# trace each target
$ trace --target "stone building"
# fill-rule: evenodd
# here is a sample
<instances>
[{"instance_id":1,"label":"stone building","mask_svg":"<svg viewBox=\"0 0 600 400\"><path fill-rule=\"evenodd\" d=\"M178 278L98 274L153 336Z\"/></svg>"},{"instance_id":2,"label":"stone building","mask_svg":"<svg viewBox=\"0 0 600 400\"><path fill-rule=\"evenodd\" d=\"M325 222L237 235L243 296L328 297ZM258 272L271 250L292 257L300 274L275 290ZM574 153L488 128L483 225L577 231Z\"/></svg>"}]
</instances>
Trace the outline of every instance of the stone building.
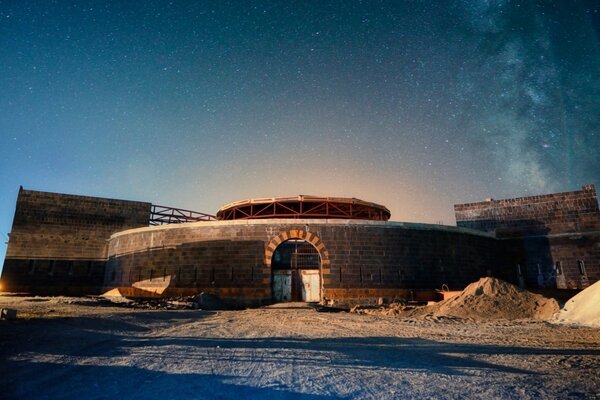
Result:
<instances>
[{"instance_id":1,"label":"stone building","mask_svg":"<svg viewBox=\"0 0 600 400\"><path fill-rule=\"evenodd\" d=\"M2 272L2 280L3 289L8 291L56 294L77 294L98 293L103 285L107 256L108 240L113 233L124 230L148 225L151 208L151 203L146 203L24 190L20 188Z\"/></svg>"},{"instance_id":2,"label":"stone building","mask_svg":"<svg viewBox=\"0 0 600 400\"><path fill-rule=\"evenodd\" d=\"M190 295L202 292L215 294L225 301L241 305L255 305L281 301L373 301L380 297L391 299L432 300L442 285L458 290L482 276L490 275L531 287L581 288L599 279L600 224L597 197L593 186L585 186L581 191L523 198L456 205L457 226L389 222L390 213L384 206L355 199L306 196L244 200L226 205L213 216L146 203L20 190L2 275L2 283L6 291L55 294L95 294L114 289L131 296L157 296Z\"/></svg>"},{"instance_id":3,"label":"stone building","mask_svg":"<svg viewBox=\"0 0 600 400\"><path fill-rule=\"evenodd\" d=\"M483 202L455 205L455 213L458 226L493 233L498 240L499 258L506 269L512 269L519 282L529 287L553 287L565 289L581 289L600 279L600 214L597 196L594 185L585 185L577 191L500 200L489 199Z\"/></svg>"}]
</instances>

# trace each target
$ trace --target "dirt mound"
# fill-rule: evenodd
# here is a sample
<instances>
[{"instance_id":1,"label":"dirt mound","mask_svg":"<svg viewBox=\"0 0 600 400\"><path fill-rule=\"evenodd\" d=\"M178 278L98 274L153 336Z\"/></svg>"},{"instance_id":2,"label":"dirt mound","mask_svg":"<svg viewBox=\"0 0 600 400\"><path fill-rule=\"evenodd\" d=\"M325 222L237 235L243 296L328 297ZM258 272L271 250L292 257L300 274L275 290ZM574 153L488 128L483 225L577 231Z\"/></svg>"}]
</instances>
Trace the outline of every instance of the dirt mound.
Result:
<instances>
[{"instance_id":1,"label":"dirt mound","mask_svg":"<svg viewBox=\"0 0 600 400\"><path fill-rule=\"evenodd\" d=\"M550 318L559 311L559 304L553 299L549 299L539 295L529 292L507 282L494 278L486 277L469 285L459 295L436 304L409 311L408 316L417 317L421 316L452 317L465 318L478 320L505 319L510 320L528 318L545 320Z\"/></svg>"},{"instance_id":2,"label":"dirt mound","mask_svg":"<svg viewBox=\"0 0 600 400\"><path fill-rule=\"evenodd\" d=\"M556 321L563 323L572 323L595 327L600 327L600 281L598 281L575 296L568 301L558 315Z\"/></svg>"}]
</instances>

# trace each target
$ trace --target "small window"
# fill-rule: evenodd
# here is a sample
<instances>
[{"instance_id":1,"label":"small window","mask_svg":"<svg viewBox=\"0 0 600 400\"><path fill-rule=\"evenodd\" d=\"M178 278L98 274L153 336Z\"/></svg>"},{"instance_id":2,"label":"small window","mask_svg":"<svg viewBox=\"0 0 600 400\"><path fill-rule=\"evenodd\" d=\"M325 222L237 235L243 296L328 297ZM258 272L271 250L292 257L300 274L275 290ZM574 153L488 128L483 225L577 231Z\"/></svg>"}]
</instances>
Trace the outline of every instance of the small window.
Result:
<instances>
[{"instance_id":1,"label":"small window","mask_svg":"<svg viewBox=\"0 0 600 400\"><path fill-rule=\"evenodd\" d=\"M580 275L584 276L585 274L586 276L585 265L583 260L582 260L578 260L578 266Z\"/></svg>"},{"instance_id":2,"label":"small window","mask_svg":"<svg viewBox=\"0 0 600 400\"><path fill-rule=\"evenodd\" d=\"M522 276L522 274L521 265L519 264L516 265L517 268L517 272L518 276Z\"/></svg>"},{"instance_id":3,"label":"small window","mask_svg":"<svg viewBox=\"0 0 600 400\"><path fill-rule=\"evenodd\" d=\"M73 271L74 267L72 261L70 264L69 262L68 275L71 276L73 275Z\"/></svg>"},{"instance_id":4,"label":"small window","mask_svg":"<svg viewBox=\"0 0 600 400\"><path fill-rule=\"evenodd\" d=\"M563 273L562 269L562 265L560 261L556 261L555 264L555 268L557 276L558 275L562 275Z\"/></svg>"},{"instance_id":5,"label":"small window","mask_svg":"<svg viewBox=\"0 0 600 400\"><path fill-rule=\"evenodd\" d=\"M48 274L49 276L53 276L55 271L55 262L54 260L50 260L49 265Z\"/></svg>"},{"instance_id":6,"label":"small window","mask_svg":"<svg viewBox=\"0 0 600 400\"><path fill-rule=\"evenodd\" d=\"M87 275L90 276L92 275L93 269L93 262L91 261L89 261L87 267Z\"/></svg>"},{"instance_id":7,"label":"small window","mask_svg":"<svg viewBox=\"0 0 600 400\"><path fill-rule=\"evenodd\" d=\"M35 265L35 260L30 260L29 263L29 267L28 274L30 275L34 275L35 273L36 263Z\"/></svg>"}]
</instances>

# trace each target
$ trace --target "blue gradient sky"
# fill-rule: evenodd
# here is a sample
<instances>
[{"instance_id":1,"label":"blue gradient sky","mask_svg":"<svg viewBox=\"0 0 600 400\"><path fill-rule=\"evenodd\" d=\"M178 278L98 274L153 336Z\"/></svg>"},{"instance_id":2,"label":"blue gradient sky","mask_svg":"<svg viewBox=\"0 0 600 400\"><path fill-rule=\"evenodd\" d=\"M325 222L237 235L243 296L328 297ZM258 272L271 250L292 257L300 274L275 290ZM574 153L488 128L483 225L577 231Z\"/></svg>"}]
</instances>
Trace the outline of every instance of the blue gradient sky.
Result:
<instances>
[{"instance_id":1,"label":"blue gradient sky","mask_svg":"<svg viewBox=\"0 0 600 400\"><path fill-rule=\"evenodd\" d=\"M562 2L523 1L389 2L372 1L352 2L249 2L77 1L0 1L0 256L2 260L19 185L31 189L145 201L213 213L223 204L242 198L304 194L350 196L387 205L394 220L454 223L453 203L577 189L583 184L600 184L600 3L591 0Z\"/></svg>"}]
</instances>

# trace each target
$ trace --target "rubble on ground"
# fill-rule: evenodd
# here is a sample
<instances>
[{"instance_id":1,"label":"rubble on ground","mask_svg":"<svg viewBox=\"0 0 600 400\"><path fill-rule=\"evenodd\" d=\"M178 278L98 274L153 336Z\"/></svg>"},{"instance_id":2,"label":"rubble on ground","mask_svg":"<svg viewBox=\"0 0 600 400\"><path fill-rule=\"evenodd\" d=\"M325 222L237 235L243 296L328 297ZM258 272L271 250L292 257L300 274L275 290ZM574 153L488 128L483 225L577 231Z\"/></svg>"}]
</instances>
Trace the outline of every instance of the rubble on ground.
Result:
<instances>
[{"instance_id":1,"label":"rubble on ground","mask_svg":"<svg viewBox=\"0 0 600 400\"><path fill-rule=\"evenodd\" d=\"M115 296L102 298L102 301L108 302L112 305L139 309L164 310L200 309L199 308L198 304L194 302L194 296L169 297L161 298L130 298Z\"/></svg>"},{"instance_id":2,"label":"rubble on ground","mask_svg":"<svg viewBox=\"0 0 600 400\"><path fill-rule=\"evenodd\" d=\"M376 306L362 305L356 305L349 309L351 313L371 315L386 315L390 316L403 314L408 311L415 309L417 307L414 305L408 305L404 302L393 302L389 304L381 304Z\"/></svg>"},{"instance_id":3,"label":"rubble on ground","mask_svg":"<svg viewBox=\"0 0 600 400\"><path fill-rule=\"evenodd\" d=\"M191 296L163 297L152 297L148 298L142 297L129 297L114 295L113 293L99 297L104 301L110 302L110 304L120 306L132 308L139 308L157 310L175 310L190 309L213 310L218 310L231 309L226 302L216 295L209 293L203 292L197 295Z\"/></svg>"},{"instance_id":4,"label":"rubble on ground","mask_svg":"<svg viewBox=\"0 0 600 400\"><path fill-rule=\"evenodd\" d=\"M529 319L548 320L559 311L559 306L556 300L543 297L496 278L486 277L467 286L459 295L443 301L422 307L413 307L400 303L393 303L387 306L366 308L362 307L355 307L350 311L365 314L390 315L398 315L408 318L440 317L459 318L477 320L485 320L504 319L508 320L523 319Z\"/></svg>"}]
</instances>

